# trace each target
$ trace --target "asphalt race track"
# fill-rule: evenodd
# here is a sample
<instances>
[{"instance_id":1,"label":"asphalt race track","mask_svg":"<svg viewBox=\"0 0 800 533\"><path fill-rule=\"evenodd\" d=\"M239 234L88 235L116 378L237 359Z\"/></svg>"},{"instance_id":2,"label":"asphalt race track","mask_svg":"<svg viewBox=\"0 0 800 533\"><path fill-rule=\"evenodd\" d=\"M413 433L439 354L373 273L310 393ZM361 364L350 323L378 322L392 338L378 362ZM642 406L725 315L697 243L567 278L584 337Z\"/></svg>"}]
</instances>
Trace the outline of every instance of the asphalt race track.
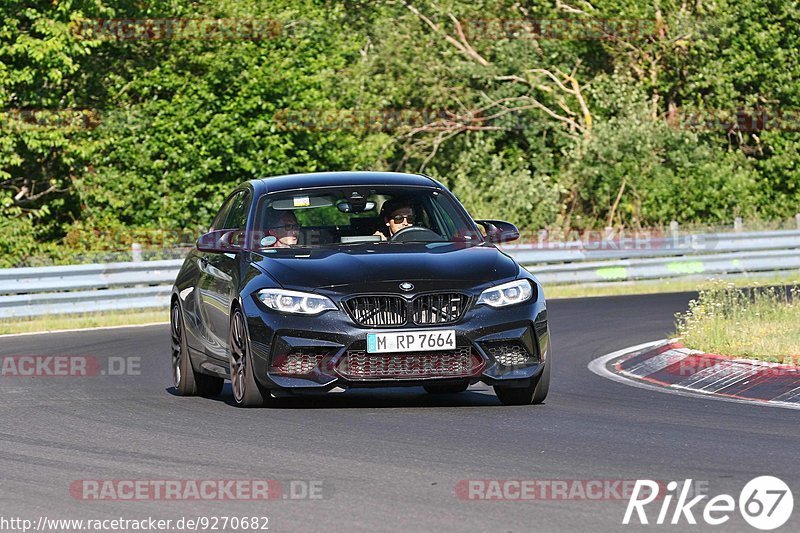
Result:
<instances>
[{"instance_id":1,"label":"asphalt race track","mask_svg":"<svg viewBox=\"0 0 800 533\"><path fill-rule=\"evenodd\" d=\"M686 480L700 480L710 495L731 494L736 500L746 481L761 475L778 475L800 497L799 425L797 411L664 394L616 383L593 374L586 367L592 359L619 349L665 337L672 327L673 313L684 310L692 293L551 301L549 305L555 367L550 395L544 406L503 407L485 386L459 395L433 397L418 389L367 390L285 403L279 408L250 410L234 408L228 384L220 399L184 398L171 395L168 325L0 338L0 355L72 355L96 357L104 369L108 358L140 358L140 366L118 375L1 378L0 516L29 518L106 518L268 516L270 531L638 531L650 530L715 531L756 531L736 511L724 526L711 527L702 522L702 508L693 512L700 525L654 526L660 503L648 508L651 525L621 525L627 500L554 499L537 501L478 501L458 498L455 487L462 480ZM276 479L285 490L291 480L321 485L321 499L258 501L89 501L70 493L70 485L85 480L224 480ZM798 531L799 510L781 530Z\"/></svg>"}]
</instances>

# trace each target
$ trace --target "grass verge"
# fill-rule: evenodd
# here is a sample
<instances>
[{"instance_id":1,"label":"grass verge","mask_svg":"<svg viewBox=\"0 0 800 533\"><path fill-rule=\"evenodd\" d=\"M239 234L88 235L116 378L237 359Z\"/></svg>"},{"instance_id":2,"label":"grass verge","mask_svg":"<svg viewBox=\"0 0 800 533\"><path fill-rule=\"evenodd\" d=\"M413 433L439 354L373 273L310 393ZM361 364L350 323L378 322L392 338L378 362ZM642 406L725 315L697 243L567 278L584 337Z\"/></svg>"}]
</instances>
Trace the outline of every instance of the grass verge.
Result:
<instances>
[{"instance_id":1,"label":"grass verge","mask_svg":"<svg viewBox=\"0 0 800 533\"><path fill-rule=\"evenodd\" d=\"M165 322L169 321L169 312L166 308L156 310L143 310L77 314L53 315L0 321L0 334L23 333L51 331L70 329L82 329L86 328L144 324L148 323Z\"/></svg>"},{"instance_id":2,"label":"grass verge","mask_svg":"<svg viewBox=\"0 0 800 533\"><path fill-rule=\"evenodd\" d=\"M736 287L791 285L797 284L800 279L800 271L792 271L782 275L759 276L727 276L723 278L682 279L626 282L609 282L593 284L553 285L544 285L544 292L547 299L572 298L661 293L699 291L712 287L722 279Z\"/></svg>"},{"instance_id":3,"label":"grass verge","mask_svg":"<svg viewBox=\"0 0 800 533\"><path fill-rule=\"evenodd\" d=\"M800 285L785 287L755 287L747 289L736 288L732 283L720 281L714 285L701 291L698 298L690 301L689 310L676 315L676 334L687 347L705 352L782 363L800 364Z\"/></svg>"}]
</instances>

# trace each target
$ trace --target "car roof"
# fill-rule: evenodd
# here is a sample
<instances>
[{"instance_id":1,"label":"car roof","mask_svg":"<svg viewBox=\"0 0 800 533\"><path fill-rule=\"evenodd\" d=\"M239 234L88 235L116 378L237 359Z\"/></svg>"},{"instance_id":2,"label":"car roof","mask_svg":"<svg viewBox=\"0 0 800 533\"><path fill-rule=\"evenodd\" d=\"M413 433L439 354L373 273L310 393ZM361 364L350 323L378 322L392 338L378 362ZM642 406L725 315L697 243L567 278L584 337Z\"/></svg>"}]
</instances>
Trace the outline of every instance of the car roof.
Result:
<instances>
[{"instance_id":1,"label":"car roof","mask_svg":"<svg viewBox=\"0 0 800 533\"><path fill-rule=\"evenodd\" d=\"M442 187L438 182L424 175L392 172L360 171L342 171L340 172L326 172L295 174L270 177L257 180L265 187L267 192L308 188L347 186L353 185L358 186L376 185L389 186L413 186Z\"/></svg>"}]
</instances>

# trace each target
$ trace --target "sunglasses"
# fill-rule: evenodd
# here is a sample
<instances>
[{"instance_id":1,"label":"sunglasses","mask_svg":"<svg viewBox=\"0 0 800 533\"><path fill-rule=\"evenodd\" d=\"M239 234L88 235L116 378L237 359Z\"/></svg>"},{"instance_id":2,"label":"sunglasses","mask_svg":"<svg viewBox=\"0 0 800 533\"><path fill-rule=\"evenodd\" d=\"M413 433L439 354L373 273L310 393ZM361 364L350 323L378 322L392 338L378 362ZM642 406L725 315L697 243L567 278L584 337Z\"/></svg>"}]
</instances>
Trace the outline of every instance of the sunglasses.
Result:
<instances>
[{"instance_id":1,"label":"sunglasses","mask_svg":"<svg viewBox=\"0 0 800 533\"><path fill-rule=\"evenodd\" d=\"M275 226L274 229L282 229L286 231L299 231L301 226L298 224L284 224L286 225Z\"/></svg>"},{"instance_id":2,"label":"sunglasses","mask_svg":"<svg viewBox=\"0 0 800 533\"><path fill-rule=\"evenodd\" d=\"M392 221L396 224L400 224L402 223L404 219L408 221L409 224L414 224L415 222L415 215L397 215L390 218L391 222Z\"/></svg>"}]
</instances>

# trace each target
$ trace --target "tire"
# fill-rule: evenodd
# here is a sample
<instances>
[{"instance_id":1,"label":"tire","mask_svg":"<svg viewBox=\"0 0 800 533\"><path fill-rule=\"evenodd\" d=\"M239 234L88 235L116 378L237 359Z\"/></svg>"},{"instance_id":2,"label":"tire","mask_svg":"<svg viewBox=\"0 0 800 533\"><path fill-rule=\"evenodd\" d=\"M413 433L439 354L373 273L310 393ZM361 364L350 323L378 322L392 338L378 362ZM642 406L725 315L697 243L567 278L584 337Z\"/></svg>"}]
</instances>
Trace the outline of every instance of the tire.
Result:
<instances>
[{"instance_id":1,"label":"tire","mask_svg":"<svg viewBox=\"0 0 800 533\"><path fill-rule=\"evenodd\" d=\"M549 392L550 378L550 370L551 364L549 360L545 362L545 365L540 376L534 380L528 387L522 388L515 388L494 386L494 390L498 398L503 405L519 405L540 404L544 402Z\"/></svg>"},{"instance_id":2,"label":"tire","mask_svg":"<svg viewBox=\"0 0 800 533\"><path fill-rule=\"evenodd\" d=\"M437 384L428 384L423 386L426 392L430 394L457 394L466 391L469 385L468 381L461 383Z\"/></svg>"},{"instance_id":3,"label":"tire","mask_svg":"<svg viewBox=\"0 0 800 533\"><path fill-rule=\"evenodd\" d=\"M260 407L268 404L270 397L268 391L263 390L255 379L253 371L252 356L249 347L249 340L243 313L237 307L232 313L228 347L230 366L230 376L232 392L237 406L246 408L253 407Z\"/></svg>"},{"instance_id":4,"label":"tire","mask_svg":"<svg viewBox=\"0 0 800 533\"><path fill-rule=\"evenodd\" d=\"M182 312L179 302L175 300L172 305L170 314L171 332L171 341L173 385L179 396L191 396L198 395L208 397L219 395L223 387L224 379L195 372L192 365L187 345Z\"/></svg>"}]
</instances>

